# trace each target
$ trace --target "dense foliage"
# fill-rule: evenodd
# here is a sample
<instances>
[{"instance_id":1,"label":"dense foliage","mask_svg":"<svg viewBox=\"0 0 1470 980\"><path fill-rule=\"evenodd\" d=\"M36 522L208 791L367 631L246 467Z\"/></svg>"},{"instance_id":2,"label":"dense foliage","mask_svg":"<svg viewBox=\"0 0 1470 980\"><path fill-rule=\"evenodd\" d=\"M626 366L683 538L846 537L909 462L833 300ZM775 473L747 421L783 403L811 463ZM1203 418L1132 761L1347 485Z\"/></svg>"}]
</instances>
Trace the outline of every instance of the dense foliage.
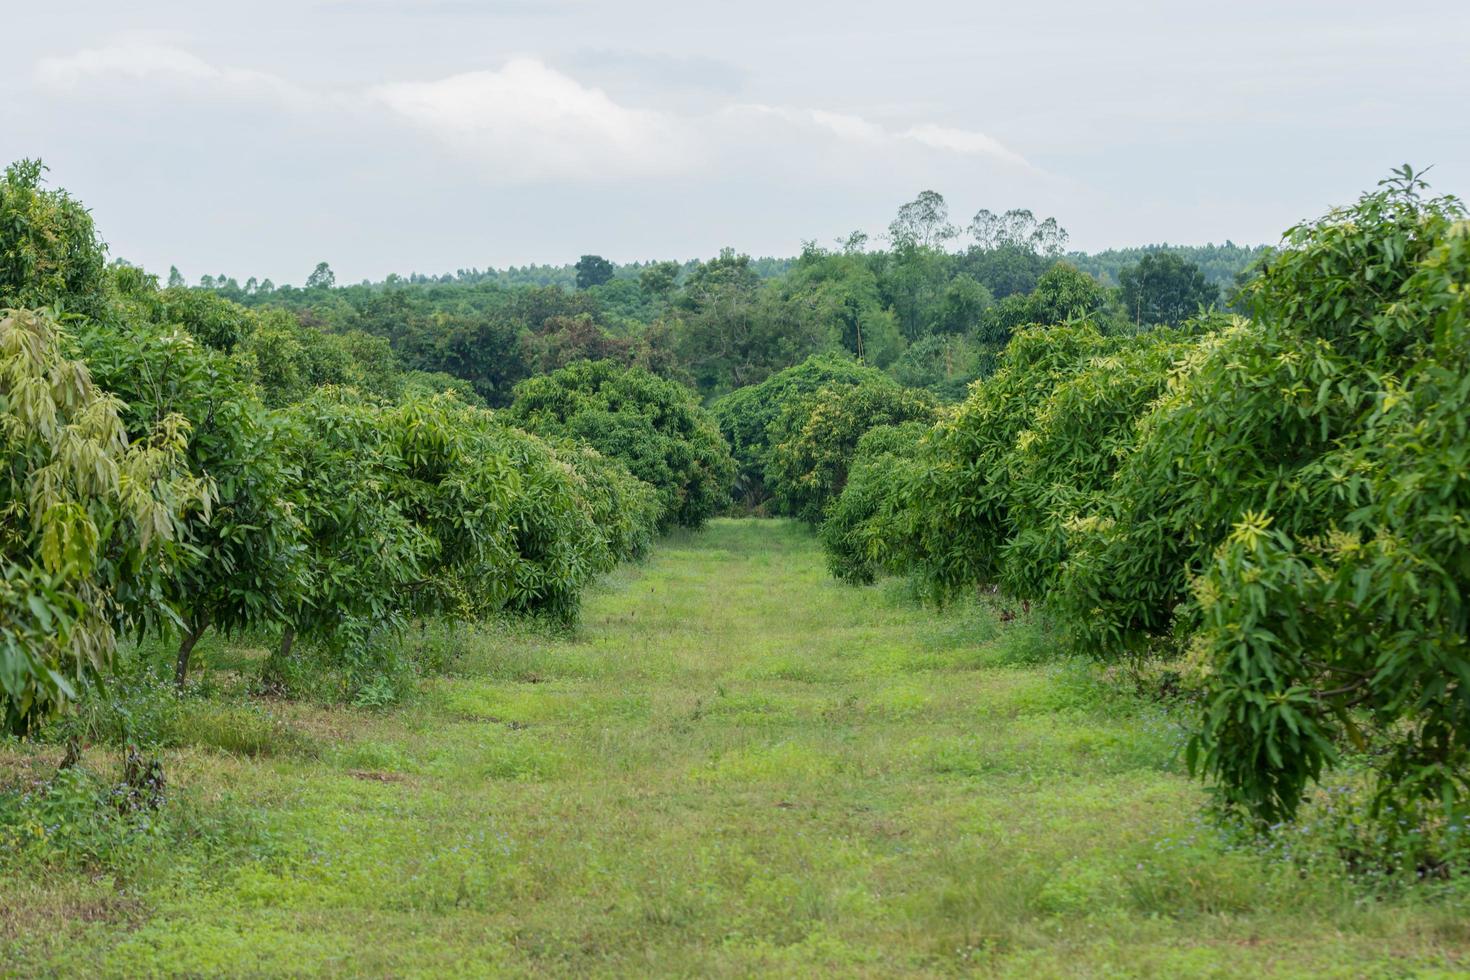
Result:
<instances>
[{"instance_id":1,"label":"dense foliage","mask_svg":"<svg viewBox=\"0 0 1470 980\"><path fill-rule=\"evenodd\" d=\"M694 524L721 505L731 469L719 432L684 387L641 371L613 369L593 428L618 440L639 433L656 441L658 489L637 478L616 455L604 455L574 436L575 422L548 442L482 407L471 381L406 367L387 337L366 329L324 330L307 315L275 306L245 307L216 291L188 289L173 269L169 286L125 263L108 267L86 211L63 192L41 190L39 163L11 166L0 186L4 302L44 304L72 315L64 332L44 310L7 309L0 323L0 403L10 460L5 487L4 655L0 679L6 726L26 732L104 681L119 634L172 636L178 647L172 677L183 688L196 647L209 630L278 637L261 679L278 693L314 670L340 673L348 686L378 691L399 655L401 633L412 620L528 615L564 624L575 618L583 589L593 576L645 552L657 528L675 519ZM311 295L330 296L334 277L324 262L312 275ZM154 683L150 672L125 683Z\"/></svg>"},{"instance_id":2,"label":"dense foliage","mask_svg":"<svg viewBox=\"0 0 1470 980\"><path fill-rule=\"evenodd\" d=\"M414 624L514 616L570 624L593 577L646 552L658 531L701 525L731 503L817 525L834 575L857 584L902 573L938 602L983 589L1045 604L1073 651L1142 671L1161 664L1194 713L1187 760L1213 782L1225 807L1269 826L1295 817L1314 782L1347 768L1369 798L1368 815L1405 861L1441 868L1444 836L1470 818L1470 497L1470 225L1458 200L1431 197L1408 168L1353 205L1291 230L1278 249L1133 250L1096 257L1065 254L1066 231L1023 210L978 213L962 233L932 190L900 208L883 251L854 235L833 251L810 244L792 261L754 261L729 249L710 261L621 267L590 253L570 269L340 286L324 261L300 289L211 277L197 289L106 258L87 212L64 192L42 189L40 164L22 160L0 182L0 421L9 460L1 486L0 699L7 729L29 734L106 680L119 636L161 634L177 645L173 680L185 688L195 647L210 629L265 637L272 652L258 679L278 694L319 665L377 693ZM1217 310L1226 280L1233 311Z\"/></svg>"},{"instance_id":3,"label":"dense foliage","mask_svg":"<svg viewBox=\"0 0 1470 980\"><path fill-rule=\"evenodd\" d=\"M547 375L529 379L518 386L508 415L529 430L550 437L571 437L625 464L632 474L656 488L661 505L660 526L698 527L723 507L733 475L733 462L715 421L686 388L638 368L623 368L610 361L582 361Z\"/></svg>"},{"instance_id":4,"label":"dense foliage","mask_svg":"<svg viewBox=\"0 0 1470 980\"><path fill-rule=\"evenodd\" d=\"M42 164L35 160L22 160L8 166L0 183L0 308L47 307L60 311L95 314L103 304L105 252L96 237L91 215L63 190L46 190L41 187Z\"/></svg>"},{"instance_id":5,"label":"dense foliage","mask_svg":"<svg viewBox=\"0 0 1470 980\"><path fill-rule=\"evenodd\" d=\"M1105 332L1168 321L1213 299L1201 288L1186 289L1180 302L1176 283L1232 287L1261 252L1232 245L1166 249L1154 246L1090 255L1066 251L1067 233L1054 218L1039 218L1026 209L981 210L966 222L953 220L944 196L929 190L900 207L881 246L856 232L829 248L807 241L798 257L760 260L727 248L705 261L659 261L617 265L595 254L584 254L574 265L506 270L465 269L439 276L390 276L382 282L337 285L325 263L312 271L305 288L208 274L194 290L260 310L287 312L308 334L287 325L290 339L262 334L257 358L262 374L302 379L297 385L346 384L394 397L380 382L344 376L355 364L392 362L401 371L459 380L490 406L508 406L516 383L585 360L611 360L692 385L706 401L755 385L814 355L845 355L951 400L962 399L967 384L993 371L999 351L1017 328L1089 317ZM1159 302L1125 304L1117 284L1136 267L1142 268ZM362 336L377 338L388 350L364 355ZM187 293L182 274L169 276L169 285ZM1166 277L1149 272L1161 260L1170 266Z\"/></svg>"},{"instance_id":6,"label":"dense foliage","mask_svg":"<svg viewBox=\"0 0 1470 980\"><path fill-rule=\"evenodd\" d=\"M853 584L870 584L884 571L889 533L888 516L897 505L895 490L908 481L907 471L917 457L920 443L931 426L921 422L909 422L899 425L877 426L864 433L858 442L849 466L846 484L829 509L819 531L829 568L835 577Z\"/></svg>"},{"instance_id":7,"label":"dense foliage","mask_svg":"<svg viewBox=\"0 0 1470 980\"><path fill-rule=\"evenodd\" d=\"M1128 316L1137 324L1177 324L1214 305L1220 297L1220 287L1206 279L1202 270L1171 252L1159 252L1146 255L1134 266L1120 272L1121 302Z\"/></svg>"},{"instance_id":8,"label":"dense foliage","mask_svg":"<svg viewBox=\"0 0 1470 980\"><path fill-rule=\"evenodd\" d=\"M122 418L123 404L95 384L85 364L64 357L62 332L55 322L39 313L9 310L0 315L0 430L6 461L0 486L0 529L4 550L4 579L0 586L0 704L6 729L23 732L66 705L86 680L95 679L111 664L118 627L136 626L157 600L166 547L178 541L180 520L188 509L208 513L210 489L180 473L190 424L176 413L158 418L142 439L131 441Z\"/></svg>"},{"instance_id":9,"label":"dense foliage","mask_svg":"<svg viewBox=\"0 0 1470 980\"><path fill-rule=\"evenodd\" d=\"M279 622L300 584L299 472L292 464L285 420L260 404L235 364L224 355L203 346L174 324L92 326L82 334L80 348L98 384L120 396L127 406L123 416L133 439L143 438L169 416L185 417L192 427L185 456L192 476L212 486L213 507L190 514L180 553L164 583L163 600L179 618L181 638L176 670L177 683L184 684L193 647L211 626L226 632L266 628Z\"/></svg>"},{"instance_id":10,"label":"dense foliage","mask_svg":"<svg viewBox=\"0 0 1470 980\"><path fill-rule=\"evenodd\" d=\"M787 402L769 428L772 445L766 471L766 485L772 494L774 509L815 525L820 524L831 501L841 494L848 478L848 469L861 437L872 428L916 421L933 421L935 414L934 400L922 392L906 389L884 378L853 384L831 383L808 395Z\"/></svg>"},{"instance_id":11,"label":"dense foliage","mask_svg":"<svg viewBox=\"0 0 1470 980\"><path fill-rule=\"evenodd\" d=\"M862 583L883 569L914 575L936 598L984 585L1049 604L1076 648L1103 659L1162 657L1174 663L1201 711L1189 751L1191 764L1214 779L1224 802L1269 823L1294 816L1310 784L1347 759L1369 760L1370 811L1400 855L1435 866L1436 840L1469 814L1470 716L1467 711L1470 566L1468 319L1464 287L1470 268L1470 227L1458 200L1426 197L1422 182L1407 168L1356 204L1291 230L1244 288L1253 318L1206 316L1175 330L1109 336L1086 321L1019 329L1010 340L993 375L975 384L966 402L916 442L912 431L878 429L860 448L846 491L829 509L823 536L835 574ZM1179 264L1160 256L1140 272L1136 289L1161 270L1180 272Z\"/></svg>"},{"instance_id":12,"label":"dense foliage","mask_svg":"<svg viewBox=\"0 0 1470 980\"><path fill-rule=\"evenodd\" d=\"M730 448L736 464L735 499L746 506L755 507L768 498L765 481L771 446L771 426L790 403L813 393L825 386L836 384L845 385L881 381L884 374L847 357L822 355L811 357L799 364L785 369L757 384L738 389L716 401L710 408Z\"/></svg>"}]
</instances>

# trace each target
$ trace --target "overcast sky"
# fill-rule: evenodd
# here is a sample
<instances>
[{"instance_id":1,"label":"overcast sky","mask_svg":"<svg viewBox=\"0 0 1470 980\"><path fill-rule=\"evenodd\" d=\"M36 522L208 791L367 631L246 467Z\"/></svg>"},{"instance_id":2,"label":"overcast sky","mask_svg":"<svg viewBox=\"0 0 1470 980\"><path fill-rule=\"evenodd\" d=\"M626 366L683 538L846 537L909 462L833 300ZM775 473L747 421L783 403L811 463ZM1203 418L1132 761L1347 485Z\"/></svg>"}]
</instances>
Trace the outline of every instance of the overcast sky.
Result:
<instances>
[{"instance_id":1,"label":"overcast sky","mask_svg":"<svg viewBox=\"0 0 1470 980\"><path fill-rule=\"evenodd\" d=\"M857 228L879 234L899 205L927 187L942 192L961 223L977 210L1022 207L1057 218L1083 250L1151 242L1274 241L1289 224L1350 200L1402 162L1431 166L1436 190L1470 195L1470 4L1464 0L1157 2L918 0L903 2L621 2L617 0L137 0L4 4L9 54L0 64L0 157L42 156L55 182L90 205L113 253L161 272L176 263L191 281L206 273L300 283L318 260L329 260L342 282L419 271L570 261L589 251L618 260L712 256L724 244L755 254L793 254L805 238L827 243Z\"/></svg>"}]
</instances>

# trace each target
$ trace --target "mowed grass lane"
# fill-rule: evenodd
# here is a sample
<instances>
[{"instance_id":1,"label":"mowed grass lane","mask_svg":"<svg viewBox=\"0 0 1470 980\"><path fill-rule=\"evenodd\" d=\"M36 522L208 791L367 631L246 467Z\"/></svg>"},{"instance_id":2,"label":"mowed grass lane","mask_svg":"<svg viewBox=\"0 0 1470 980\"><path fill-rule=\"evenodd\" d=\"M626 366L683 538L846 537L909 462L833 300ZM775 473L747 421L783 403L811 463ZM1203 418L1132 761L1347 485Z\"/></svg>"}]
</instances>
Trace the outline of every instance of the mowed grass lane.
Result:
<instances>
[{"instance_id":1,"label":"mowed grass lane","mask_svg":"<svg viewBox=\"0 0 1470 980\"><path fill-rule=\"evenodd\" d=\"M195 746L170 752L165 764L200 826L197 840L131 874L123 889L88 880L8 881L0 906L11 971L105 974L367 974L870 975L980 973L1032 976L1143 975L1390 975L1455 966L1470 936L1461 911L1406 900L1372 901L1338 880L1304 879L1287 866L1226 848L1199 817L1203 792L1182 773L1180 729L1160 708L1125 696L1084 665L1061 661L1041 624L976 603L940 613L914 605L897 584L852 590L829 579L812 535L788 522L719 520L702 533L667 538L646 565L617 572L591 595L576 635L473 634L448 677L432 680L414 705L387 712L297 708L291 725L313 749L253 758Z\"/></svg>"}]
</instances>

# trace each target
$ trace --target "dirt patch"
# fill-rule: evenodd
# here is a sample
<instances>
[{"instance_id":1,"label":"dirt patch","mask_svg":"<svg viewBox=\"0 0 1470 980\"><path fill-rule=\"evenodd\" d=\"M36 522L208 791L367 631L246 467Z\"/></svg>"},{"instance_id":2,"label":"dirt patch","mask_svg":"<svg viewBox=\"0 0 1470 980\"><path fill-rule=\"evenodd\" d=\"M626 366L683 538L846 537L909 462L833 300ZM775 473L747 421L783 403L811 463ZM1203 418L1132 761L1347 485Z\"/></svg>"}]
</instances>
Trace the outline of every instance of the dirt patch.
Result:
<instances>
[{"instance_id":1,"label":"dirt patch","mask_svg":"<svg viewBox=\"0 0 1470 980\"><path fill-rule=\"evenodd\" d=\"M405 775L397 773L365 770L349 770L349 775L360 780L388 783L394 783L404 781Z\"/></svg>"}]
</instances>

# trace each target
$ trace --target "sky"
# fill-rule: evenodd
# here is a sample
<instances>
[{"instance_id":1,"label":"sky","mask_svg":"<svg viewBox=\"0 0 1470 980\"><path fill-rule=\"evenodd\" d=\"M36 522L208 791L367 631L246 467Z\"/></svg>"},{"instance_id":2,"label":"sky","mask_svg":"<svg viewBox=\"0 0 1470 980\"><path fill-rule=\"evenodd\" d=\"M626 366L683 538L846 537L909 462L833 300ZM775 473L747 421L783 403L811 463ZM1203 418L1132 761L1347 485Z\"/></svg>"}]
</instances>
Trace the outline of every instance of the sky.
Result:
<instances>
[{"instance_id":1,"label":"sky","mask_svg":"<svg viewBox=\"0 0 1470 980\"><path fill-rule=\"evenodd\" d=\"M1289 225L1350 201L1403 162L1429 168L1435 190L1470 197L1470 4L1462 0L1162 2L1134 0L908 0L904 2L525 0L105 0L5 4L6 35L24 39L0 65L0 158L41 157L51 180L89 205L113 254L155 270L301 283L318 261L329 261L341 282L420 272L574 261L585 252L621 261L714 256L725 245L756 255L794 255L808 239L827 246L859 229L879 238L899 206L927 188L941 192L960 226L979 209L1025 208L1059 220L1079 250L1152 243L1274 242Z\"/></svg>"}]
</instances>

